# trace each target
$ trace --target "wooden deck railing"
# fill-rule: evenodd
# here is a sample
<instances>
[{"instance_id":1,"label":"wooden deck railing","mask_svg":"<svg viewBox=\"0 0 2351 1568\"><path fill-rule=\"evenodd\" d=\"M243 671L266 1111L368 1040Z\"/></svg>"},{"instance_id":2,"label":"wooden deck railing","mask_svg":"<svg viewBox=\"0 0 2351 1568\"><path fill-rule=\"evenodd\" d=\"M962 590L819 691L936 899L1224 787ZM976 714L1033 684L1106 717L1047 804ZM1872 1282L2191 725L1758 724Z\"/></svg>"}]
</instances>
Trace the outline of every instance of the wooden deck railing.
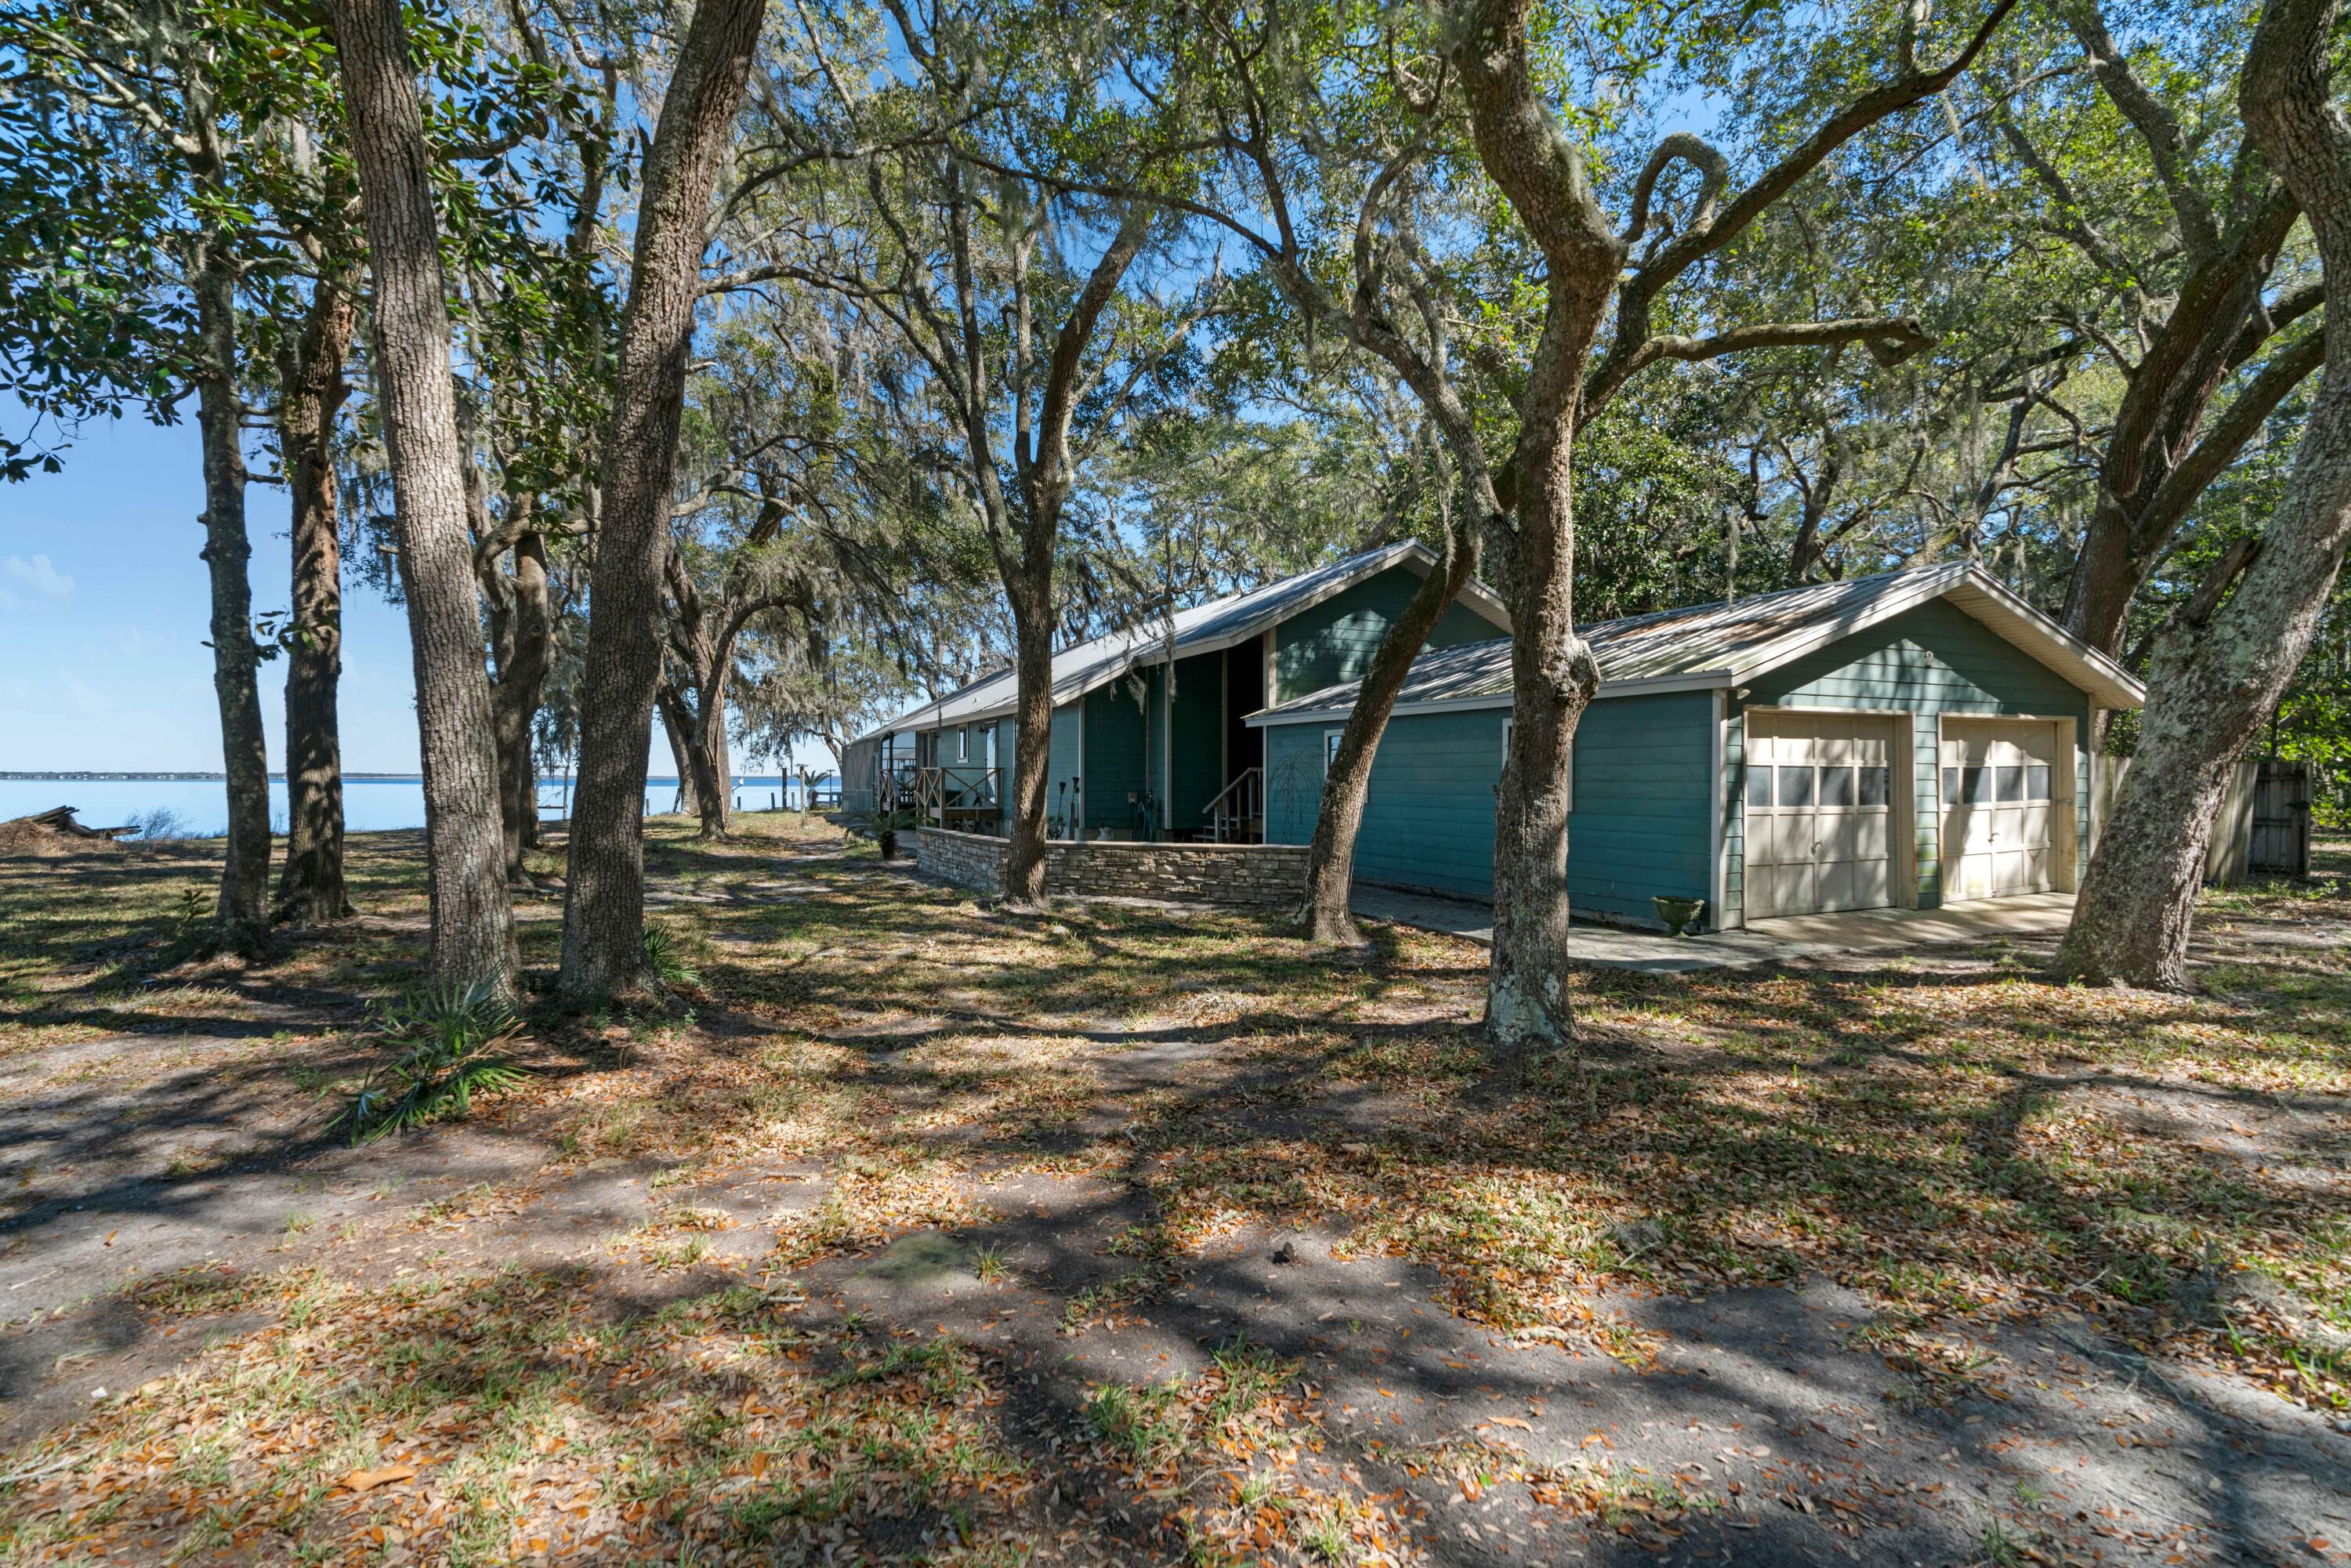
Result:
<instances>
[{"instance_id":1,"label":"wooden deck railing","mask_svg":"<svg viewBox=\"0 0 2351 1568\"><path fill-rule=\"evenodd\" d=\"M1217 842L1263 842L1264 835L1263 775L1260 767L1245 768L1202 811L1210 821L1211 838Z\"/></svg>"},{"instance_id":2,"label":"wooden deck railing","mask_svg":"<svg viewBox=\"0 0 2351 1568\"><path fill-rule=\"evenodd\" d=\"M1001 769L961 766L923 767L915 771L914 805L922 822L934 827L971 829L992 822L1002 815Z\"/></svg>"}]
</instances>

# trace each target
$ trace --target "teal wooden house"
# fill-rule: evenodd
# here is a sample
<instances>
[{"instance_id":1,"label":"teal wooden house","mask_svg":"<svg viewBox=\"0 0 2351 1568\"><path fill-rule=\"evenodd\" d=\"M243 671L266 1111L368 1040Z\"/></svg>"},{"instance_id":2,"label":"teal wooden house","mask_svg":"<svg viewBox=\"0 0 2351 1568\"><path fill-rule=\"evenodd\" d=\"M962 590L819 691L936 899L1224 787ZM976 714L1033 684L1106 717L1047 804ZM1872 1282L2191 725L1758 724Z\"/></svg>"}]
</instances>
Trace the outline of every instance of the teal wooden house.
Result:
<instances>
[{"instance_id":1,"label":"teal wooden house","mask_svg":"<svg viewBox=\"0 0 2351 1568\"><path fill-rule=\"evenodd\" d=\"M1573 746L1568 880L1576 915L1655 928L1654 897L1703 899L1709 929L1784 915L1884 907L1929 908L1963 900L2074 889L2092 840L2089 742L2095 711L2139 706L2144 688L2117 664L2065 632L1979 568L1958 562L1614 621L1584 628L1604 678ZM1418 659L1374 758L1354 867L1360 881L1481 899L1492 896L1495 790L1510 735L1510 643L1505 639L1445 645ZM1246 721L1264 737L1269 840L1301 844L1312 836L1327 761L1356 695L1353 681L1271 705Z\"/></svg>"},{"instance_id":2,"label":"teal wooden house","mask_svg":"<svg viewBox=\"0 0 2351 1568\"><path fill-rule=\"evenodd\" d=\"M1245 722L1257 712L1360 676L1395 619L1435 564L1426 546L1406 542L1354 556L1076 645L1055 656L1047 810L1053 837L1261 841L1264 831L1265 732ZM911 710L850 743L843 755L844 810L865 811L884 798L912 799L924 821L983 832L999 832L1013 759L1016 678L1005 668ZM1487 641L1509 631L1508 616L1489 591L1473 583L1447 612L1427 644L1436 650Z\"/></svg>"}]
</instances>

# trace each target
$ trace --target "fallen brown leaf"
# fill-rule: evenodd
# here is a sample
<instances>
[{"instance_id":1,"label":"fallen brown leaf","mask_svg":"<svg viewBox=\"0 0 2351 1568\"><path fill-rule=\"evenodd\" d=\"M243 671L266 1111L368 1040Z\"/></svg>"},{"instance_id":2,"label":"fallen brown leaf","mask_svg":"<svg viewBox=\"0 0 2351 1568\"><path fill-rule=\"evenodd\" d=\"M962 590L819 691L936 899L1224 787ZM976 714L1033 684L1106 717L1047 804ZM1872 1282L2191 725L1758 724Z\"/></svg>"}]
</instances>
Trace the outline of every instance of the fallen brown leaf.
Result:
<instances>
[{"instance_id":1,"label":"fallen brown leaf","mask_svg":"<svg viewBox=\"0 0 2351 1568\"><path fill-rule=\"evenodd\" d=\"M398 1462L374 1469L353 1471L342 1478L340 1484L346 1489L357 1492L365 1492L384 1485L413 1478L418 1473L416 1465L405 1462Z\"/></svg>"}]
</instances>

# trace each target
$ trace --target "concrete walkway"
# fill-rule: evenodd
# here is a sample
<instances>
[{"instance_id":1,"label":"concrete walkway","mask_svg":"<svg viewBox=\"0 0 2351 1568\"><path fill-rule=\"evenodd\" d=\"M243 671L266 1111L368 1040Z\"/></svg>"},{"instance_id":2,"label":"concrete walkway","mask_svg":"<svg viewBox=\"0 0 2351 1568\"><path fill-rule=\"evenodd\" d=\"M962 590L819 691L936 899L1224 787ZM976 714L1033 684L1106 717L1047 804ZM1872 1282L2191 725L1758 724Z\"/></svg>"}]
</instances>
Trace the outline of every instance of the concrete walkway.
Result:
<instances>
[{"instance_id":1,"label":"concrete walkway","mask_svg":"<svg viewBox=\"0 0 2351 1568\"><path fill-rule=\"evenodd\" d=\"M2040 894L1965 903L1936 910L1882 909L1754 921L1746 929L1678 938L1598 925L1578 925L1570 936L1570 955L1577 963L1646 972L1684 972L1868 954L1999 938L2053 936L2064 930L2074 904L2072 894ZM1357 915L1491 945L1492 913L1484 904L1358 884L1350 900Z\"/></svg>"}]
</instances>

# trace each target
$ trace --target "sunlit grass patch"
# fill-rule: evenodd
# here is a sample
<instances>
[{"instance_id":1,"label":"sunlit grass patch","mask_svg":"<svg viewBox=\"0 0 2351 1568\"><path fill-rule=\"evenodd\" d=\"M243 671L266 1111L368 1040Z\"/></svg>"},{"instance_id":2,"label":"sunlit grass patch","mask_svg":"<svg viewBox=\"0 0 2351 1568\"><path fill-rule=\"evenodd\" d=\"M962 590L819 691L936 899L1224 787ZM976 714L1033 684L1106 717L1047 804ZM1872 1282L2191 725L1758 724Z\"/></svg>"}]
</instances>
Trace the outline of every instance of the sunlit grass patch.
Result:
<instances>
[{"instance_id":1,"label":"sunlit grass patch","mask_svg":"<svg viewBox=\"0 0 2351 1568\"><path fill-rule=\"evenodd\" d=\"M826 1533L922 1511L940 1521L943 1543L1013 1545L1034 1528L1024 1514L1034 1479L997 1426L997 1377L971 1351L950 1341L874 1345L851 1333L801 1330L792 1302L742 1286L619 1322L600 1322L590 1281L518 1270L348 1294L307 1326L274 1325L217 1347L184 1375L131 1403L98 1411L57 1440L89 1460L0 1494L0 1551L17 1562L57 1552L145 1555L160 1541L197 1551L235 1541L262 1557L374 1558L391 1533L423 1557L477 1562L571 1550L627 1561L703 1559L753 1544L767 1551L820 1550Z\"/></svg>"},{"instance_id":2,"label":"sunlit grass patch","mask_svg":"<svg viewBox=\"0 0 2351 1568\"><path fill-rule=\"evenodd\" d=\"M159 1318L214 1316L235 1312L258 1304L284 1301L324 1287L324 1276L310 1269L277 1273L215 1263L199 1263L148 1279L131 1290L128 1298L139 1310Z\"/></svg>"}]
</instances>

